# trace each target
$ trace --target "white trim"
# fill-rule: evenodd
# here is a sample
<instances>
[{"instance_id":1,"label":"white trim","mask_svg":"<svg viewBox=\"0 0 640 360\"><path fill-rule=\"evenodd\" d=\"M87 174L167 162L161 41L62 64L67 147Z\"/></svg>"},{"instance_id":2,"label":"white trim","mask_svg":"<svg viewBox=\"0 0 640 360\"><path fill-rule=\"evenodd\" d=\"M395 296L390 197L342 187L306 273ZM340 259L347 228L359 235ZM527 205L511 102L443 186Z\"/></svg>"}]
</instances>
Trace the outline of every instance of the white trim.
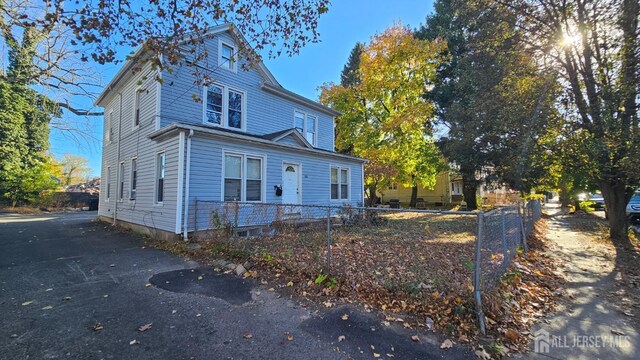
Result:
<instances>
[{"instance_id":1,"label":"white trim","mask_svg":"<svg viewBox=\"0 0 640 360\"><path fill-rule=\"evenodd\" d=\"M153 177L154 181L153 206L163 206L165 194L166 185L163 180L163 201L157 201L159 173L158 163L158 159L159 155L164 153L165 171L165 177L162 179L166 179L166 163L167 159L166 154L166 150L167 149L163 148L155 152L154 161L155 165L154 166L154 173Z\"/></svg>"},{"instance_id":2,"label":"white trim","mask_svg":"<svg viewBox=\"0 0 640 360\"><path fill-rule=\"evenodd\" d=\"M112 144L113 142L113 110L112 108L109 112L107 120L107 124L108 124L106 131L106 143L108 144Z\"/></svg>"},{"instance_id":3,"label":"white trim","mask_svg":"<svg viewBox=\"0 0 640 360\"><path fill-rule=\"evenodd\" d=\"M156 81L156 109L155 128L156 130L160 129L161 123L161 109L162 87L162 81L163 77L162 75L162 71L159 67L157 70L157 75L158 79ZM161 64L163 61L163 56L161 53L159 57Z\"/></svg>"},{"instance_id":4,"label":"white trim","mask_svg":"<svg viewBox=\"0 0 640 360\"><path fill-rule=\"evenodd\" d=\"M107 185L105 190L105 202L109 202L110 201L111 191L111 166L108 165L106 169L106 180L107 178L106 185Z\"/></svg>"},{"instance_id":5,"label":"white trim","mask_svg":"<svg viewBox=\"0 0 640 360\"><path fill-rule=\"evenodd\" d=\"M185 133L181 131L179 135L178 150L178 164L177 191L176 216L175 233L180 235L181 231L182 221L182 217L184 189L184 173Z\"/></svg>"},{"instance_id":6,"label":"white trim","mask_svg":"<svg viewBox=\"0 0 640 360\"><path fill-rule=\"evenodd\" d=\"M143 90L142 85L138 85L140 86L135 87L133 97L133 110L132 127L132 131L136 131L140 128L141 120L141 99L140 99ZM138 123L136 126L136 115L139 117L138 118ZM136 109L137 111L137 115L136 113Z\"/></svg>"},{"instance_id":7,"label":"white trim","mask_svg":"<svg viewBox=\"0 0 640 360\"><path fill-rule=\"evenodd\" d=\"M302 179L302 163L300 163L283 160L282 162L281 179L281 186L282 186L284 182L285 170L285 166L288 165L292 165L297 166L298 172L298 197L298 203L296 204L302 204L302 191L303 193L302 184L303 184ZM281 202L283 201L281 198ZM283 204L285 204L284 201Z\"/></svg>"},{"instance_id":8,"label":"white trim","mask_svg":"<svg viewBox=\"0 0 640 360\"><path fill-rule=\"evenodd\" d=\"M308 142L300 133L300 132L295 129L289 129L291 130L287 131L280 135L272 139L272 141L277 142L281 140L290 135L295 137L299 143L307 148L312 149L313 149L313 145Z\"/></svg>"},{"instance_id":9,"label":"white trim","mask_svg":"<svg viewBox=\"0 0 640 360\"><path fill-rule=\"evenodd\" d=\"M118 202L123 202L125 198L125 191L124 193L125 185L125 180L124 175L126 171L125 168L125 161L120 161L118 166L117 183L116 189L117 191L117 197L116 197Z\"/></svg>"},{"instance_id":10,"label":"white trim","mask_svg":"<svg viewBox=\"0 0 640 360\"><path fill-rule=\"evenodd\" d=\"M318 137L319 117L317 114L308 112L308 111L297 109L299 108L294 108L293 112L293 127L297 132L296 121L296 112L301 114L304 116L303 123L303 134L299 134L308 142L313 146L311 147L317 147L318 141ZM314 118L314 130L313 141L309 142L306 136L308 130L307 127L307 123L310 117Z\"/></svg>"},{"instance_id":11,"label":"white trim","mask_svg":"<svg viewBox=\"0 0 640 360\"><path fill-rule=\"evenodd\" d=\"M203 109L202 122L204 126L213 127L219 127L232 130L246 132L247 124L247 92L243 90L217 82L213 82L208 86L203 86ZM214 86L219 87L222 91L221 121L220 125L207 122L207 112L208 90L209 86ZM228 113L229 109L229 91L241 94L242 98L241 127L239 128L229 126L229 117Z\"/></svg>"},{"instance_id":12,"label":"white trim","mask_svg":"<svg viewBox=\"0 0 640 360\"><path fill-rule=\"evenodd\" d=\"M364 163L362 163L361 166L361 182L362 180L361 186L361 190L362 206L365 207L366 207L365 200L365 175Z\"/></svg>"},{"instance_id":13,"label":"white trim","mask_svg":"<svg viewBox=\"0 0 640 360\"><path fill-rule=\"evenodd\" d=\"M137 191L138 175L137 177L138 169L138 165L137 161L139 157L135 156L130 159L130 175L129 192L128 196L130 204L131 203L135 203L137 196ZM136 198L132 198L133 190L133 172L134 174L133 168L133 164L134 160L136 164L136 187L135 191L136 195Z\"/></svg>"},{"instance_id":14,"label":"white trim","mask_svg":"<svg viewBox=\"0 0 640 360\"><path fill-rule=\"evenodd\" d=\"M224 188L226 175L225 174L225 161L226 155L238 156L241 157L241 197L238 201L245 202L266 203L266 187L267 177L266 179L267 171L267 155L263 154L257 154L239 150L223 148L222 150L221 169L222 167L220 185L221 189L220 200L225 202ZM261 160L261 201L246 201L246 191L247 157L252 158L257 158Z\"/></svg>"},{"instance_id":15,"label":"white trim","mask_svg":"<svg viewBox=\"0 0 640 360\"><path fill-rule=\"evenodd\" d=\"M190 130L187 137L186 160L186 168L184 199L185 199L184 204L183 229L183 240L186 241L188 240L188 220L190 197L190 183L191 161L191 144L194 131ZM193 230L197 230L197 225L196 223Z\"/></svg>"},{"instance_id":16,"label":"white trim","mask_svg":"<svg viewBox=\"0 0 640 360\"><path fill-rule=\"evenodd\" d=\"M330 183L329 192L329 198L331 202L349 202L351 199L351 192L352 188L351 179L351 170L350 166L330 164L329 179L329 185ZM338 199L333 199L331 195L331 184L332 186L331 177L331 173L334 168L338 170ZM341 194L341 186L343 185L341 179L341 174L342 170L347 170L347 198L342 198Z\"/></svg>"},{"instance_id":17,"label":"white trim","mask_svg":"<svg viewBox=\"0 0 640 360\"><path fill-rule=\"evenodd\" d=\"M238 51L237 50L237 46L234 44L219 38L218 45L218 68L237 73L238 58L236 59ZM233 60L228 61L229 66L228 67L223 63L222 54L222 50L223 46L227 46L227 47L231 48L232 56Z\"/></svg>"},{"instance_id":18,"label":"white trim","mask_svg":"<svg viewBox=\"0 0 640 360\"><path fill-rule=\"evenodd\" d=\"M256 143L281 150L314 154L323 157L330 157L348 161L365 162L369 160L352 156L342 154L332 151L313 148L308 148L274 142L274 141L238 133L219 131L216 127L198 126L178 123L174 123L148 135L149 139L157 139L167 136L172 137L171 131L178 131L182 129L197 131L201 134L221 138L225 140L231 139L235 139L251 143Z\"/></svg>"}]
</instances>

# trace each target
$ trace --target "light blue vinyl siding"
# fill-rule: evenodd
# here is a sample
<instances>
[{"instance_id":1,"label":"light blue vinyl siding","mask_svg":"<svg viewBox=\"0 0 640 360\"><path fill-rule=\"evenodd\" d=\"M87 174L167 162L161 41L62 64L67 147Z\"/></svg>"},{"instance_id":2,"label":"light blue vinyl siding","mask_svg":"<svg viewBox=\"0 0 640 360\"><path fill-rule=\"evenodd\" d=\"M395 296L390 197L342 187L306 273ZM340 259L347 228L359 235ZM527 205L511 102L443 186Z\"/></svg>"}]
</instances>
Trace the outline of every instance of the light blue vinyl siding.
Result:
<instances>
[{"instance_id":1,"label":"light blue vinyl siding","mask_svg":"<svg viewBox=\"0 0 640 360\"><path fill-rule=\"evenodd\" d=\"M302 185L302 203L306 205L339 205L343 204L362 205L362 167L359 161L329 157L323 157L319 155L292 151L288 149L280 149L258 144L249 144L215 138L196 136L192 137L191 169L189 211L189 231L194 230L195 218L195 199L219 201L222 199L222 179L223 151L238 152L265 157L266 175L266 184L266 203L281 203L282 199L275 194L274 186L282 184L282 170L284 162L288 162L300 164ZM337 166L350 169L350 199L346 201L330 201L330 166ZM199 212L198 223L198 229L206 229L209 225L209 220Z\"/></svg>"},{"instance_id":2,"label":"light blue vinyl siding","mask_svg":"<svg viewBox=\"0 0 640 360\"><path fill-rule=\"evenodd\" d=\"M111 198L106 202L106 191L101 191L99 206L99 215L112 218L117 207L117 219L175 233L178 167L178 136L157 142L149 139L148 135L156 130L156 92L158 88L154 75L155 71L146 65L142 70L119 84L105 101L105 131L109 131L107 124L109 113L113 111L113 140L102 145L102 178L106 179L107 167L110 167ZM154 203L155 195L156 154L160 151L166 151L165 199L161 207ZM137 158L137 188L135 201L130 200L131 162L133 158ZM134 105L135 93L140 89L140 125L134 128ZM119 202L120 185L118 176L123 176L124 184L124 199ZM124 165L124 174L119 174L121 161ZM102 188L106 190L106 180Z\"/></svg>"},{"instance_id":3,"label":"light blue vinyl siding","mask_svg":"<svg viewBox=\"0 0 640 360\"><path fill-rule=\"evenodd\" d=\"M262 135L293 128L294 120L294 110L299 110L318 117L318 148L333 151L333 117L328 115L281 97L269 93L261 89L261 84L265 81L258 71L252 69L245 71L240 64L236 72L231 71L218 67L218 38L222 37L225 42L234 42L226 32L204 42L209 56L201 66L211 70L207 75L215 82L246 93L246 108L247 133ZM171 73L164 71L163 78L161 109L161 127L177 122L198 125L203 125L204 103L194 100L194 95L203 100L203 85L197 85L193 72L194 68L187 66L179 66ZM197 71L206 71L199 67Z\"/></svg>"}]
</instances>

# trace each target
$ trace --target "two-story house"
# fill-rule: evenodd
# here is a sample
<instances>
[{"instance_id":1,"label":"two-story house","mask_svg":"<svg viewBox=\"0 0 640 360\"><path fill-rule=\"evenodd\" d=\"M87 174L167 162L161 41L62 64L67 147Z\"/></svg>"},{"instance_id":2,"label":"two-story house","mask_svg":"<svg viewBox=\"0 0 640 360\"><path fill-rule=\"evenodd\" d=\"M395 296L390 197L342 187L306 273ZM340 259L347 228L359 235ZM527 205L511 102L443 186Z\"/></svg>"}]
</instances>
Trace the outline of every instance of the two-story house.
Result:
<instances>
[{"instance_id":1,"label":"two-story house","mask_svg":"<svg viewBox=\"0 0 640 360\"><path fill-rule=\"evenodd\" d=\"M155 70L148 64L134 72L132 68L140 65L126 62L95 102L104 109L104 137L99 215L102 219L167 238L176 238L194 230L194 206L196 200L332 205L363 204L363 159L347 156L334 152L334 119L339 113L316 102L284 89L262 63L247 70L243 66L244 60L237 55L239 44L247 44L242 35L227 24L211 28L203 43L208 53L206 64L198 64L198 69L212 79L207 85L198 85L192 70L185 65L168 71Z\"/></svg>"}]
</instances>

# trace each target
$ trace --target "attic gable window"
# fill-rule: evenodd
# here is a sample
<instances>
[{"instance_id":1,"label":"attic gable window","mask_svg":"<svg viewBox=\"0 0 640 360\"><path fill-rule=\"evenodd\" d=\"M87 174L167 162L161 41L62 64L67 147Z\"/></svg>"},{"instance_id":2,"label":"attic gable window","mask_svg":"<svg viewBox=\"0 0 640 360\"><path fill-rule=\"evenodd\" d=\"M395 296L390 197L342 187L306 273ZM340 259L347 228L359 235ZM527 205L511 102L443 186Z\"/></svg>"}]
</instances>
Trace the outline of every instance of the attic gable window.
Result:
<instances>
[{"instance_id":1,"label":"attic gable window","mask_svg":"<svg viewBox=\"0 0 640 360\"><path fill-rule=\"evenodd\" d=\"M226 128L235 129L244 131L246 127L246 93L229 87L217 84L213 84L204 88L204 124L218 126Z\"/></svg>"},{"instance_id":2,"label":"attic gable window","mask_svg":"<svg viewBox=\"0 0 640 360\"><path fill-rule=\"evenodd\" d=\"M236 72L236 63L235 58L236 50L234 46L221 40L220 39L219 45L219 49L218 64L220 68L225 69Z\"/></svg>"}]
</instances>

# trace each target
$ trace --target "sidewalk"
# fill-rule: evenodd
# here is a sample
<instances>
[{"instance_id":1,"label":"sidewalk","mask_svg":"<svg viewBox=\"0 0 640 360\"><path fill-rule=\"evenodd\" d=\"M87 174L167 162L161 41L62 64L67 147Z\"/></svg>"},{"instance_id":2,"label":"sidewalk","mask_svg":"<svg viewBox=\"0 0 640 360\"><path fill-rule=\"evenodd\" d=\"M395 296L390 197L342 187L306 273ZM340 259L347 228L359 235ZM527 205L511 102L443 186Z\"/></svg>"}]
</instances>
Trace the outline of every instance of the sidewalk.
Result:
<instances>
[{"instance_id":1,"label":"sidewalk","mask_svg":"<svg viewBox=\"0 0 640 360\"><path fill-rule=\"evenodd\" d=\"M605 294L615 291L615 279L618 274L614 270L615 254L603 250L603 245L595 244L583 234L572 230L567 222L567 215L562 214L557 204L547 204L545 212L551 216L547 237L550 243L550 255L558 259L560 274L566 278L567 284L561 306L558 311L534 326L533 333L536 338L531 345L531 352L521 358L529 359L637 359L640 346L638 331L629 325L629 318L617 311L606 299Z\"/></svg>"}]
</instances>

